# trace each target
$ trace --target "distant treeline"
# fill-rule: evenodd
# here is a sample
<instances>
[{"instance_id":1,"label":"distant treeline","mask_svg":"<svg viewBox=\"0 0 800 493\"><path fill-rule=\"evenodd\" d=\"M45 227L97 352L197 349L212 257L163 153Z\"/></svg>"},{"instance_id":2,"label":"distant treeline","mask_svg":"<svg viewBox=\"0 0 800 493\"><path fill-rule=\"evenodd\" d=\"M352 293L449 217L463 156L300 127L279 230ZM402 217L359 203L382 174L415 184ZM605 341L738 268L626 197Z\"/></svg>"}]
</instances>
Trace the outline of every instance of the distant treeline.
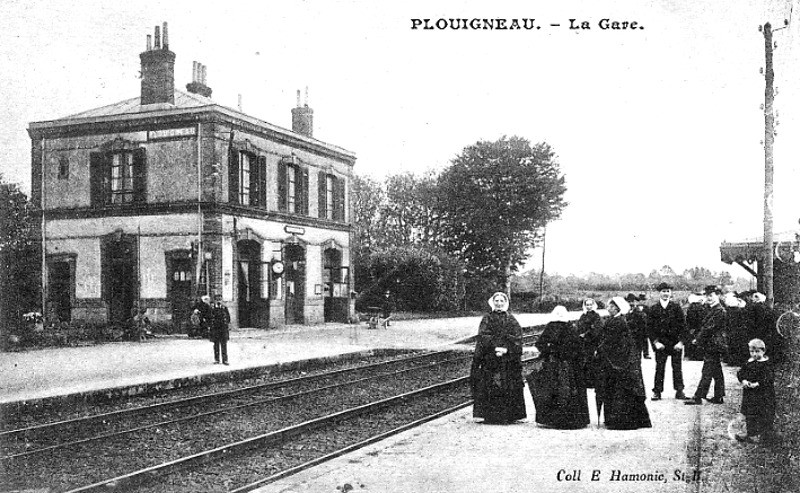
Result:
<instances>
[{"instance_id":1,"label":"distant treeline","mask_svg":"<svg viewBox=\"0 0 800 493\"><path fill-rule=\"evenodd\" d=\"M701 292L705 286L713 284L735 291L740 292L755 288L749 278L733 278L729 272L715 272L703 267L694 267L677 274L670 266L664 266L659 269L654 269L647 275L642 273L630 274L610 274L591 273L584 275L575 275L545 274L542 279L539 271L530 271L512 278L512 293L543 293L547 295L561 295L580 292L594 291L605 292L630 292L635 294L652 292L659 283L666 282L673 286L675 291Z\"/></svg>"}]
</instances>

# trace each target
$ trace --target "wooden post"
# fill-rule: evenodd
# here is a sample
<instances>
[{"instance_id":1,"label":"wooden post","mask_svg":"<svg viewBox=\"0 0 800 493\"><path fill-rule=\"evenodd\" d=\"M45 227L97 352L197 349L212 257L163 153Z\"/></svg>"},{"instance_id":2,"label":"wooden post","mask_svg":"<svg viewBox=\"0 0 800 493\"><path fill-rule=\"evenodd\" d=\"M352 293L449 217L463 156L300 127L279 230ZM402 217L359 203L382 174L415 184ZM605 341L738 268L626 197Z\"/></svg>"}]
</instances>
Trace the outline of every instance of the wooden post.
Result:
<instances>
[{"instance_id":1,"label":"wooden post","mask_svg":"<svg viewBox=\"0 0 800 493\"><path fill-rule=\"evenodd\" d=\"M764 257L763 274L766 302L771 308L774 303L773 280L773 253L774 249L773 228L773 212L772 207L774 202L773 191L773 172L774 119L773 110L774 95L773 46L771 24L767 23L763 26L766 62L765 69L765 103L764 107L765 121L765 137L764 141L765 153L765 178L764 201Z\"/></svg>"}]
</instances>

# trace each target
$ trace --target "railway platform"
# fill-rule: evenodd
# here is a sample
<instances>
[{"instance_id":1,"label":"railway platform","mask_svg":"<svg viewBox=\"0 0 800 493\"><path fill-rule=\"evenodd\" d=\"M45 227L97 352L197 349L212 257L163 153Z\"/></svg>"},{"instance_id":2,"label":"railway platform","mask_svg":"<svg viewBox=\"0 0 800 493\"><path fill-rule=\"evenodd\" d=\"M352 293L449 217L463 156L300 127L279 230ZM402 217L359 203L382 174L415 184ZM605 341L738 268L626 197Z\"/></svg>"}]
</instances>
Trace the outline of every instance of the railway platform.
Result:
<instances>
[{"instance_id":1,"label":"railway platform","mask_svg":"<svg viewBox=\"0 0 800 493\"><path fill-rule=\"evenodd\" d=\"M288 326L279 330L245 329L232 331L228 347L230 366L213 364L213 344L204 339L190 339L183 335L163 336L144 342L124 342L75 347L52 348L4 353L0 359L0 406L16 403L31 405L51 399L78 399L93 393L140 393L148 386L175 387L194 379L212 378L216 375L321 359L336 359L348 354L374 351L381 349L424 349L449 345L473 336L477 333L480 317L404 320L393 321L388 329L369 330L365 322L356 325L344 324L326 324L314 326ZM549 322L549 314L518 314L517 318L524 327Z\"/></svg>"},{"instance_id":2,"label":"railway platform","mask_svg":"<svg viewBox=\"0 0 800 493\"><path fill-rule=\"evenodd\" d=\"M592 390L589 394L591 425L581 430L544 429L534 423L535 409L526 388L525 394L528 418L510 426L476 424L470 407L254 490L260 493L355 492L405 493L409 491L506 493L519 492L645 492L726 491L723 479L702 477L711 458L703 457L700 451L709 431L736 425L740 392L736 387L735 368L724 367L728 394L724 405L685 406L670 394L671 369L667 368L664 401L646 403L654 426L648 430L608 431L597 421ZM114 391L135 393L146 385L173 384L181 381L298 362L340 358L344 355L387 349L424 349L468 346L460 343L476 334L480 317L446 319L394 321L388 329L369 330L365 325L328 324L311 327L291 327L269 331L253 329L234 331L229 346L230 366L214 365L211 342L179 336L165 337L142 343L122 343L5 353L0 360L0 406L22 404ZM694 391L700 376L701 362L683 361L687 395ZM515 314L524 327L548 323L549 314ZM655 361L647 358L642 365L648 394L653 381ZM741 447L731 438L721 437L723 447Z\"/></svg>"},{"instance_id":3,"label":"railway platform","mask_svg":"<svg viewBox=\"0 0 800 493\"><path fill-rule=\"evenodd\" d=\"M741 393L736 390L735 368L724 367L727 395L724 405L687 406L667 391L659 402L646 401L653 428L627 431L608 430L598 422L593 390L589 390L591 425L579 430L548 429L535 424L535 409L526 385L525 395L528 418L511 425L484 425L473 419L471 406L456 412L257 489L255 493L371 493L399 493L414 492L437 493L695 493L743 491L729 486L730 477L720 477L718 470L710 467L716 457L706 455L704 442L714 442L717 451L743 448L732 434L742 422L738 413ZM700 379L702 362L683 360L683 369L686 392L691 395ZM643 376L649 397L655 370L654 359L643 360ZM744 462L727 464L731 474L752 468L740 451L726 454ZM751 478L754 487L746 491L777 491L758 487L769 472L768 466ZM671 373L668 367L666 389L670 389Z\"/></svg>"}]
</instances>

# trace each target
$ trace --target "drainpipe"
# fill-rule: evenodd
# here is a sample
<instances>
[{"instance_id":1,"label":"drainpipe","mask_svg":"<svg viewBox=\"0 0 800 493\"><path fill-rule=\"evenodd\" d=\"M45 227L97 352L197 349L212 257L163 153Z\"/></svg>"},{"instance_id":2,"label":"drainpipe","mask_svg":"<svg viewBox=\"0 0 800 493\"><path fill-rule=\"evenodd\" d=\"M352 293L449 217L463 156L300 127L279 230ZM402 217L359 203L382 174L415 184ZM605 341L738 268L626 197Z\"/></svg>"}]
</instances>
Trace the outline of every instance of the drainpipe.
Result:
<instances>
[{"instance_id":1,"label":"drainpipe","mask_svg":"<svg viewBox=\"0 0 800 493\"><path fill-rule=\"evenodd\" d=\"M41 211L42 215L41 224L42 256L41 265L42 270L41 275L41 284L42 318L44 319L47 315L46 297L47 289L46 252L46 243L45 196L45 138L41 139L41 156L40 160L41 174L40 184L41 190Z\"/></svg>"},{"instance_id":2,"label":"drainpipe","mask_svg":"<svg viewBox=\"0 0 800 493\"><path fill-rule=\"evenodd\" d=\"M202 194L202 164L201 141L201 134L202 124L198 122L197 127L197 192L197 207L198 221L197 242L198 246L196 263L195 298L200 294L200 280L202 265L204 261L204 255L202 239L203 217L201 206Z\"/></svg>"}]
</instances>

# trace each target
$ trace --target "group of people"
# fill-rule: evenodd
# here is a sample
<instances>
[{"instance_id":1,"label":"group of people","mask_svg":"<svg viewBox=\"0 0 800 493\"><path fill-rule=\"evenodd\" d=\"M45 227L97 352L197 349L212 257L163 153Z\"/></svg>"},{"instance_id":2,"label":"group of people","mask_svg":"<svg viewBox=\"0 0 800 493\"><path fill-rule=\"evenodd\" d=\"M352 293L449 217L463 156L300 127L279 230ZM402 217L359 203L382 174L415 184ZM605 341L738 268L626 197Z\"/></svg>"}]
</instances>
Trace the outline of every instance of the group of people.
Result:
<instances>
[{"instance_id":1,"label":"group of people","mask_svg":"<svg viewBox=\"0 0 800 493\"><path fill-rule=\"evenodd\" d=\"M227 342L229 337L230 314L228 309L222 302L221 295L215 295L213 306L211 303L211 297L204 294L194 306L190 318L191 333L208 338L213 344L214 360L214 364L220 364L229 365L227 346Z\"/></svg>"},{"instance_id":2,"label":"group of people","mask_svg":"<svg viewBox=\"0 0 800 493\"><path fill-rule=\"evenodd\" d=\"M672 286L663 282L657 288L660 299L649 307L639 304L643 298L633 296L612 298L607 305L609 316L605 319L598 313L595 301L589 298L583 302L583 313L575 323L569 321L566 308L560 305L553 310L553 320L547 325L535 344L539 354L531 372L525 376L536 410L536 422L541 425L562 429L582 428L590 423L587 389L594 387L598 417L603 413L605 426L609 429L634 429L651 427L641 363L653 351L656 366L651 401L662 400L666 364L670 361L675 398L689 405L724 403L725 387L722 361L729 349L728 313L723 305L722 290L717 286L709 286L704 289L702 310L684 310L672 297ZM523 391L522 356L522 330L515 317L508 312L509 299L505 293L497 292L489 301L492 311L481 320L471 371L474 415L485 423L509 423L526 417ZM771 434L775 411L775 393L771 356L780 349L759 337L752 337L747 342L749 357L737 374L743 388L742 410L747 422L747 435L737 435L738 440L749 441ZM694 347L703 360L700 380L691 398L685 395L682 368L684 349ZM713 396L708 397L713 382Z\"/></svg>"}]
</instances>

